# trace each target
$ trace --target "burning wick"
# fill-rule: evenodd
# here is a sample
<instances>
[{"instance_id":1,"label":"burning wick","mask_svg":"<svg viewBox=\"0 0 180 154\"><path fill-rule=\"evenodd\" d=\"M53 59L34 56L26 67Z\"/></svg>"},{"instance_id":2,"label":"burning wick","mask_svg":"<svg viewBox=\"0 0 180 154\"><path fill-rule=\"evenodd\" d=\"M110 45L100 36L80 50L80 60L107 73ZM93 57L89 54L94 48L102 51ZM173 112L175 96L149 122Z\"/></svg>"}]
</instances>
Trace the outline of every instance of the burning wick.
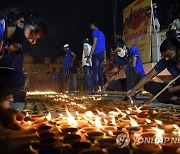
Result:
<instances>
[{"instance_id":1,"label":"burning wick","mask_svg":"<svg viewBox=\"0 0 180 154\"><path fill-rule=\"evenodd\" d=\"M50 111L46 117L45 115L45 119L48 119L46 120L51 121L51 116Z\"/></svg>"},{"instance_id":2,"label":"burning wick","mask_svg":"<svg viewBox=\"0 0 180 154\"><path fill-rule=\"evenodd\" d=\"M129 96L129 97L131 104L135 104L134 103L131 96Z\"/></svg>"}]
</instances>

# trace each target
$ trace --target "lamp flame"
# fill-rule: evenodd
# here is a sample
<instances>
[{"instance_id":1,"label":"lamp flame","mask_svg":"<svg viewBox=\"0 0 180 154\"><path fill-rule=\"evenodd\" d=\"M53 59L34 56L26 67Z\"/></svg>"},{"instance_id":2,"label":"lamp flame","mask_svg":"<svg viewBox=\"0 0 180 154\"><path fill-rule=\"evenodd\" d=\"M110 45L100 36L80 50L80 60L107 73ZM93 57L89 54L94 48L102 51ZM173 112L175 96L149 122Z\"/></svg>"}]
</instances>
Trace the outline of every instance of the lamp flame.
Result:
<instances>
[{"instance_id":1,"label":"lamp flame","mask_svg":"<svg viewBox=\"0 0 180 154\"><path fill-rule=\"evenodd\" d=\"M101 118L97 116L95 119L95 126L99 129L103 129L102 123L101 122Z\"/></svg>"},{"instance_id":2,"label":"lamp flame","mask_svg":"<svg viewBox=\"0 0 180 154\"><path fill-rule=\"evenodd\" d=\"M157 124L162 125L162 121L158 120L155 120L155 121Z\"/></svg>"},{"instance_id":3,"label":"lamp flame","mask_svg":"<svg viewBox=\"0 0 180 154\"><path fill-rule=\"evenodd\" d=\"M44 117L49 121L51 121L51 114L50 111L47 116Z\"/></svg>"},{"instance_id":4,"label":"lamp flame","mask_svg":"<svg viewBox=\"0 0 180 154\"><path fill-rule=\"evenodd\" d=\"M132 127L136 127L138 126L140 125L136 122L137 121L132 118L130 118L131 124Z\"/></svg>"},{"instance_id":5,"label":"lamp flame","mask_svg":"<svg viewBox=\"0 0 180 154\"><path fill-rule=\"evenodd\" d=\"M75 120L74 118L68 110L66 107L66 112L68 116L68 122L71 126L76 127L78 126L78 124Z\"/></svg>"}]
</instances>

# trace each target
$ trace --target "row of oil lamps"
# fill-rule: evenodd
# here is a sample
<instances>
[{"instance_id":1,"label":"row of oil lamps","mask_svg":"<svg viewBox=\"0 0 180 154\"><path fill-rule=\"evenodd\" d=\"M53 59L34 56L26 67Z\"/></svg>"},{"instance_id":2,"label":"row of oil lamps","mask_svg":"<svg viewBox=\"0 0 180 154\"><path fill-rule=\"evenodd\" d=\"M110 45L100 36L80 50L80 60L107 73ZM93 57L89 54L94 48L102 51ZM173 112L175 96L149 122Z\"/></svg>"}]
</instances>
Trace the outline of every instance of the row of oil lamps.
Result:
<instances>
[{"instance_id":1,"label":"row of oil lamps","mask_svg":"<svg viewBox=\"0 0 180 154\"><path fill-rule=\"evenodd\" d=\"M45 137L52 136L54 126L58 131L59 136L61 137L64 143L71 143L72 146L77 145L80 141L81 145L86 144L89 149L93 144L94 148L96 145L102 149L110 149L115 147L116 151L129 148L138 153L156 153L164 151L174 153L180 152L180 127L176 124L172 124L164 123L161 121L150 117L155 117L158 113L157 111L149 110L141 110L135 106L133 107L129 107L125 110L120 110L119 108L115 108L114 111L111 111L107 114L96 109L97 114L92 113L94 112L88 111L80 114L76 111L73 116L66 107L66 114L59 114L59 117L51 117L50 112L45 118L43 117L34 116L30 117L27 113L26 117L32 121L27 120L23 125L24 129L28 129L34 127L39 131L38 136L41 137L44 135ZM74 105L81 108L85 110L87 108L82 105L75 102L78 98L71 98L66 95L62 95L54 94L57 96L49 95L45 95L57 101L59 100L70 103L70 105ZM52 137L50 141L48 137L47 143L52 142ZM92 141L87 143L85 143L86 141ZM87 99L85 96L83 99ZM127 146L123 146L127 143ZM85 145L82 147L86 147Z\"/></svg>"}]
</instances>

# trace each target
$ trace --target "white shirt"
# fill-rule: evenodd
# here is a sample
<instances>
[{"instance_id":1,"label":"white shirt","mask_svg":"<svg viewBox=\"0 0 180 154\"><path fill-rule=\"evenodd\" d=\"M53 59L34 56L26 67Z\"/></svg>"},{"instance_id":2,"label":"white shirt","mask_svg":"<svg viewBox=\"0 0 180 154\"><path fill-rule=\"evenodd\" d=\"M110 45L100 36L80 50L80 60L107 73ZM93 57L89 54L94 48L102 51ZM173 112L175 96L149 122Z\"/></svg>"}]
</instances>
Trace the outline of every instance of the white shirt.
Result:
<instances>
[{"instance_id":1,"label":"white shirt","mask_svg":"<svg viewBox=\"0 0 180 154\"><path fill-rule=\"evenodd\" d=\"M83 48L82 61L82 66L86 66L84 65L88 66L92 66L92 62L90 57L90 63L85 62L87 61L87 58L85 58L85 55L89 55L92 47L90 44L86 43L83 44ZM86 52L88 53L85 53Z\"/></svg>"}]
</instances>

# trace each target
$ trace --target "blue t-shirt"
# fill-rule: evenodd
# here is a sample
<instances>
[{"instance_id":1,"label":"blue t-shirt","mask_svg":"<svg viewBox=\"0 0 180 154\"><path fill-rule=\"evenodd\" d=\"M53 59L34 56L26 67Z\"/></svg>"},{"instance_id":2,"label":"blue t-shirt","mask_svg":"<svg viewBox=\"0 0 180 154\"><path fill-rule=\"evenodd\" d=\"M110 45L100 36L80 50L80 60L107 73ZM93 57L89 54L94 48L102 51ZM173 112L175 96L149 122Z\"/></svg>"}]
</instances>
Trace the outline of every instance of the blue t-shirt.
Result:
<instances>
[{"instance_id":1,"label":"blue t-shirt","mask_svg":"<svg viewBox=\"0 0 180 154\"><path fill-rule=\"evenodd\" d=\"M129 54L128 58L124 59L126 58L122 58L118 56L118 66L121 66L130 64L130 62L133 57L137 57L136 64L134 68L137 72L138 72L143 76L145 76L145 74L143 66L139 53L138 48L135 46L133 46L129 49L128 56Z\"/></svg>"},{"instance_id":2,"label":"blue t-shirt","mask_svg":"<svg viewBox=\"0 0 180 154\"><path fill-rule=\"evenodd\" d=\"M145 76L145 72L143 66L139 53L138 48L136 46L132 46L130 49L130 54L129 52L130 56L129 54L130 59L134 57L137 57L136 64L134 68L137 72L138 72L143 76Z\"/></svg>"},{"instance_id":3,"label":"blue t-shirt","mask_svg":"<svg viewBox=\"0 0 180 154\"><path fill-rule=\"evenodd\" d=\"M96 47L93 53L94 54L100 53L105 51L105 37L103 33L98 29L94 29L92 33L92 35L93 39L97 39Z\"/></svg>"},{"instance_id":4,"label":"blue t-shirt","mask_svg":"<svg viewBox=\"0 0 180 154\"><path fill-rule=\"evenodd\" d=\"M3 39L3 35L4 31L3 25L1 21L0 19L0 44Z\"/></svg>"},{"instance_id":5,"label":"blue t-shirt","mask_svg":"<svg viewBox=\"0 0 180 154\"><path fill-rule=\"evenodd\" d=\"M167 68L167 69L174 78L178 76L180 73L180 66L179 68L180 64L180 63L174 64L170 62L166 61L168 60L162 59L155 65L154 70L160 73L162 71ZM180 84L180 80L179 78L176 82L176 84Z\"/></svg>"},{"instance_id":6,"label":"blue t-shirt","mask_svg":"<svg viewBox=\"0 0 180 154\"><path fill-rule=\"evenodd\" d=\"M72 64L72 52L73 54L72 49L71 51L70 49L66 51L66 53L63 63L64 69L69 69L70 67L71 62Z\"/></svg>"},{"instance_id":7,"label":"blue t-shirt","mask_svg":"<svg viewBox=\"0 0 180 154\"><path fill-rule=\"evenodd\" d=\"M3 56L0 60L0 67L7 67L12 68L19 71L23 72L23 64L24 56L21 54L19 54L15 52L13 53L4 53Z\"/></svg>"}]
</instances>

